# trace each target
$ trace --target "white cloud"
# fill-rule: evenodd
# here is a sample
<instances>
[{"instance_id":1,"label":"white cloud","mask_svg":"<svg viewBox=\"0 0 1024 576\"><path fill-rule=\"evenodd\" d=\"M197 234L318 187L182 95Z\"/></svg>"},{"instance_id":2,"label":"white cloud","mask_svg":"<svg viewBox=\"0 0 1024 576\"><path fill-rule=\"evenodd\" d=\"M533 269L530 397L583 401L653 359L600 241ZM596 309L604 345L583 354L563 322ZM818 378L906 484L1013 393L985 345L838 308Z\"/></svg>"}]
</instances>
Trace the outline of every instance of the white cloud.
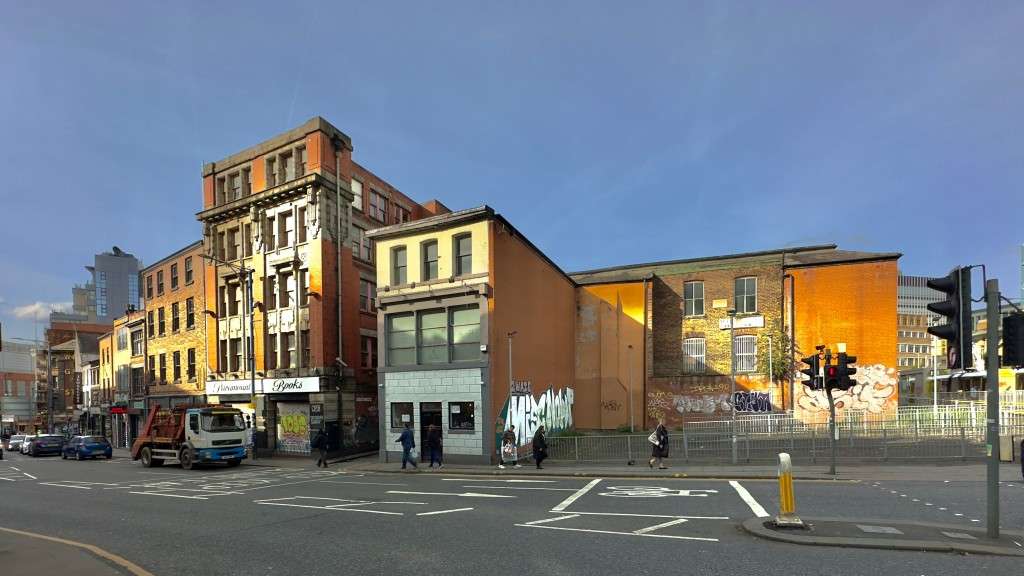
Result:
<instances>
[{"instance_id":1,"label":"white cloud","mask_svg":"<svg viewBox=\"0 0 1024 576\"><path fill-rule=\"evenodd\" d=\"M52 311L62 312L70 310L73 305L69 302L44 302L38 301L33 303L13 308L11 312L14 317L21 319L46 319Z\"/></svg>"}]
</instances>

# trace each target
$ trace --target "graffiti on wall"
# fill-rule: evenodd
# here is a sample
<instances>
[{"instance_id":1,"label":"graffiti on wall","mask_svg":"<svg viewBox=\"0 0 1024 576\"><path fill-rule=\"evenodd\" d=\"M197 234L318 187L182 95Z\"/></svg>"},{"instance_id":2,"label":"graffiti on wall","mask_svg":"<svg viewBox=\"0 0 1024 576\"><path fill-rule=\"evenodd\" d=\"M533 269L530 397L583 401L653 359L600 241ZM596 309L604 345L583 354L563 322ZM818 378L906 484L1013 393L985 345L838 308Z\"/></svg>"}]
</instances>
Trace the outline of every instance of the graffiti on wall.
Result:
<instances>
[{"instance_id":1,"label":"graffiti on wall","mask_svg":"<svg viewBox=\"0 0 1024 576\"><path fill-rule=\"evenodd\" d=\"M278 417L277 422L277 450L285 452L309 452L309 404L303 403L289 403L279 402L277 406Z\"/></svg>"},{"instance_id":2,"label":"graffiti on wall","mask_svg":"<svg viewBox=\"0 0 1024 576\"><path fill-rule=\"evenodd\" d=\"M573 414L574 392L572 388L563 388L557 391L550 387L544 393L536 397L532 395L512 395L503 406L496 431L496 446L500 446L500 436L510 425L514 425L517 437L517 443L521 446L530 443L538 427L544 425L548 433L571 429L573 425Z\"/></svg>"},{"instance_id":3,"label":"graffiti on wall","mask_svg":"<svg viewBox=\"0 0 1024 576\"><path fill-rule=\"evenodd\" d=\"M623 404L615 400L609 400L607 401L603 401L601 404L603 410L616 412L620 410Z\"/></svg>"},{"instance_id":4,"label":"graffiti on wall","mask_svg":"<svg viewBox=\"0 0 1024 576\"><path fill-rule=\"evenodd\" d=\"M734 394L734 404L737 412L751 413L770 412L772 411L771 397L769 392L741 391Z\"/></svg>"},{"instance_id":5,"label":"graffiti on wall","mask_svg":"<svg viewBox=\"0 0 1024 576\"><path fill-rule=\"evenodd\" d=\"M849 390L843 391L832 391L837 411L842 409L863 410L877 415L893 407L897 400L897 391L898 375L896 369L887 367L882 364L875 364L870 366L856 365L857 372L854 378L858 383ZM797 407L806 413L827 415L829 411L828 398L824 390L811 390L805 386L797 386Z\"/></svg>"}]
</instances>

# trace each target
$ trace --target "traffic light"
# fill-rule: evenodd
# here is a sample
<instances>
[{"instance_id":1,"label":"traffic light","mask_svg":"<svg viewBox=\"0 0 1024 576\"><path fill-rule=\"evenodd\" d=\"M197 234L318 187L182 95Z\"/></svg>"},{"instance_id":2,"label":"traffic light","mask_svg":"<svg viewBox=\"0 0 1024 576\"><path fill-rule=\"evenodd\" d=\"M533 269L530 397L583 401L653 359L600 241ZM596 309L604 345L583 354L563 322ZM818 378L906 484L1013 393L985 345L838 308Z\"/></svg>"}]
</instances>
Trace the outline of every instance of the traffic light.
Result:
<instances>
[{"instance_id":1,"label":"traffic light","mask_svg":"<svg viewBox=\"0 0 1024 576\"><path fill-rule=\"evenodd\" d=\"M1024 366L1024 314L1020 313L1016 313L1004 316L1002 325L1003 351L1002 366L1015 367Z\"/></svg>"},{"instance_id":2,"label":"traffic light","mask_svg":"<svg viewBox=\"0 0 1024 576\"><path fill-rule=\"evenodd\" d=\"M856 368L852 366L857 360L856 356L851 356L844 353L839 353L837 365L838 379L837 389L844 390L848 390L858 383L850 377L857 372Z\"/></svg>"},{"instance_id":3,"label":"traffic light","mask_svg":"<svg viewBox=\"0 0 1024 576\"><path fill-rule=\"evenodd\" d=\"M803 382L808 386L813 390L819 390L822 388L821 379L819 375L820 369L820 357L817 355L813 355L800 360L809 367L801 370L801 373L809 377L809 380Z\"/></svg>"},{"instance_id":4,"label":"traffic light","mask_svg":"<svg viewBox=\"0 0 1024 576\"><path fill-rule=\"evenodd\" d=\"M835 389L839 388L839 367L836 365L826 365L825 370L824 385L826 389Z\"/></svg>"},{"instance_id":5,"label":"traffic light","mask_svg":"<svg viewBox=\"0 0 1024 576\"><path fill-rule=\"evenodd\" d=\"M946 277L928 279L926 283L928 287L946 294L945 300L927 305L927 309L946 318L946 324L927 328L928 333L947 341L947 359L949 369L969 369L972 365L971 281L970 268L955 267Z\"/></svg>"}]
</instances>

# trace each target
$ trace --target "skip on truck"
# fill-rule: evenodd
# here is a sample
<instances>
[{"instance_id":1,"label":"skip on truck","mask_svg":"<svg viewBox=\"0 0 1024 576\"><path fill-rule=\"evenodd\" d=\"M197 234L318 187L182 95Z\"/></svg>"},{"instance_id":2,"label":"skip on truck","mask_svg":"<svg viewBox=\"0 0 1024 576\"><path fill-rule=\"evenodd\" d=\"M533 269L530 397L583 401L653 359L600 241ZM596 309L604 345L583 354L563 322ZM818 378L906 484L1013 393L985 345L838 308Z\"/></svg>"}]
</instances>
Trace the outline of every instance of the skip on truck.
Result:
<instances>
[{"instance_id":1,"label":"skip on truck","mask_svg":"<svg viewBox=\"0 0 1024 576\"><path fill-rule=\"evenodd\" d=\"M144 467L158 467L167 462L178 462L183 469L190 470L197 464L223 462L230 466L238 466L247 455L245 446L246 430L241 411L232 407L219 405L193 406L180 405L170 410L154 406L151 410L142 432L132 445L131 454L132 461L141 460Z\"/></svg>"}]
</instances>

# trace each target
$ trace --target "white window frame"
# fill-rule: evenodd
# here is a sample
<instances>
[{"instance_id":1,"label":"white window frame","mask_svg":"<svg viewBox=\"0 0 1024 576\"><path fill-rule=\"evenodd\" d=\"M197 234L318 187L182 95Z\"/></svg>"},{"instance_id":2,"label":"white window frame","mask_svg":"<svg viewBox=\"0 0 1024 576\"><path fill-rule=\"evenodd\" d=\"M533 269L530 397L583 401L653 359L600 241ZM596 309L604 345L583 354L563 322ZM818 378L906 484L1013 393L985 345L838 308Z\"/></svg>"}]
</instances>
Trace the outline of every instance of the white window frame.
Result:
<instances>
[{"instance_id":1,"label":"white window frame","mask_svg":"<svg viewBox=\"0 0 1024 576\"><path fill-rule=\"evenodd\" d=\"M706 339L703 337L693 337L691 338L685 338L682 345L683 359L683 374L703 374L707 372L706 361Z\"/></svg>"},{"instance_id":2,"label":"white window frame","mask_svg":"<svg viewBox=\"0 0 1024 576\"><path fill-rule=\"evenodd\" d=\"M736 335L733 344L733 350L735 366L736 373L744 373L755 372L757 369L757 337L752 335Z\"/></svg>"}]
</instances>

